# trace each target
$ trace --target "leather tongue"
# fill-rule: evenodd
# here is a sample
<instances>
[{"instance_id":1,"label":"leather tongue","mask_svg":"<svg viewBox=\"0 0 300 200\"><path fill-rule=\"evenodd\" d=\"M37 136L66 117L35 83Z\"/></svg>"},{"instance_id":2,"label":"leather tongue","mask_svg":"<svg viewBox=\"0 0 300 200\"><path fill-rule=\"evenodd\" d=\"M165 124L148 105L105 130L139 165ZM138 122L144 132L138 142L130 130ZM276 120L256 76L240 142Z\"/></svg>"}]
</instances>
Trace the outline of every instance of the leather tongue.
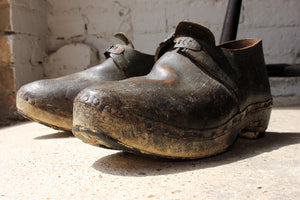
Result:
<instances>
[{"instance_id":1,"label":"leather tongue","mask_svg":"<svg viewBox=\"0 0 300 200\"><path fill-rule=\"evenodd\" d=\"M195 39L201 40L209 44L211 44L215 45L215 39L213 33L207 28L199 24L191 22L185 21L180 21L177 26L175 31L175 35L178 36L182 36L191 37Z\"/></svg>"}]
</instances>

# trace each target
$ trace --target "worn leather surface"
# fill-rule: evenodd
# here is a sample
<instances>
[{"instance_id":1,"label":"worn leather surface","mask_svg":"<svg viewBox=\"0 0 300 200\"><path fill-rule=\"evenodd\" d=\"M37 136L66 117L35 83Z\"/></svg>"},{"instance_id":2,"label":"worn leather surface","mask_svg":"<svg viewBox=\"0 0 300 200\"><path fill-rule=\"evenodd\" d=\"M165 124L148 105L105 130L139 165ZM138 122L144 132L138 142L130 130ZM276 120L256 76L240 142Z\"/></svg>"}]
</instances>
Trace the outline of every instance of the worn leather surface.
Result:
<instances>
[{"instance_id":1,"label":"worn leather surface","mask_svg":"<svg viewBox=\"0 0 300 200\"><path fill-rule=\"evenodd\" d=\"M133 47L130 38L120 32L117 36L122 39L127 43L126 45L118 44L112 46L107 50L105 54L107 58L104 62L99 65L95 66L83 71L55 79L41 80L30 83L21 87L18 93L18 97L24 99L36 107L44 111L57 114L58 115L72 118L73 104L74 97L79 93L79 91L92 84L102 81L114 81L147 74L151 69L154 63L154 56L141 53L133 49ZM119 52L115 50L119 48Z\"/></svg>"},{"instance_id":2,"label":"worn leather surface","mask_svg":"<svg viewBox=\"0 0 300 200\"><path fill-rule=\"evenodd\" d=\"M137 116L183 129L195 129L199 130L215 128L223 124L245 109L249 105L270 100L271 98L269 84L264 62L261 39L251 39L231 42L216 47L213 34L206 28L198 24L184 21L179 23L174 34L161 44L157 51L156 56L157 61L149 74L145 76L132 78L115 82L103 82L89 87L80 92L75 101L89 105L99 110L105 110L113 116L127 121L133 115ZM126 126L122 131L126 131Z\"/></svg>"}]
</instances>

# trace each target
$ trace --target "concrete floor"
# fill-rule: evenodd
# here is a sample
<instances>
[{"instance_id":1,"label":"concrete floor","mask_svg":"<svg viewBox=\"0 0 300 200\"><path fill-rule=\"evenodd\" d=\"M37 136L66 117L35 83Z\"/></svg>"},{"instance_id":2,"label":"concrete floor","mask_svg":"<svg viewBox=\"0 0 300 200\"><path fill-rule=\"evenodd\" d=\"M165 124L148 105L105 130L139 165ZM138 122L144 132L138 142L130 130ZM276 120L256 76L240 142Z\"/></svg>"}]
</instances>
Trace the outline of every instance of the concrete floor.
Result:
<instances>
[{"instance_id":1,"label":"concrete floor","mask_svg":"<svg viewBox=\"0 0 300 200\"><path fill-rule=\"evenodd\" d=\"M0 129L0 199L114 199L118 200L127 199L241 199L294 199L300 199L300 107L292 108L275 108L272 113L270 125L266 136L258 140L239 139L228 152L211 158L192 161L179 162L151 159L117 151L103 149L91 146L83 143L69 133L57 131L39 124L29 122L11 127Z\"/></svg>"}]
</instances>

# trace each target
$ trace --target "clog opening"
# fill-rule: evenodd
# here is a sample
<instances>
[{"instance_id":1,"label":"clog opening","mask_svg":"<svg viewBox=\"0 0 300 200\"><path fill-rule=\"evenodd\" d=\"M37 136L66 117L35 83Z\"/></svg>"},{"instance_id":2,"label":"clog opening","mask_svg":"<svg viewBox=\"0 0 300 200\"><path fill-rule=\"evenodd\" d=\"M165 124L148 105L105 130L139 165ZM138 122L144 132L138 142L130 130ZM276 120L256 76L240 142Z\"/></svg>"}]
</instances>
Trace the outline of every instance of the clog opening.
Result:
<instances>
[{"instance_id":1,"label":"clog opening","mask_svg":"<svg viewBox=\"0 0 300 200\"><path fill-rule=\"evenodd\" d=\"M231 50L238 49L243 49L251 47L255 45L261 41L261 39L257 39L258 38L254 39L247 39L231 41L224 43L219 45L219 47L229 49L233 49Z\"/></svg>"}]
</instances>

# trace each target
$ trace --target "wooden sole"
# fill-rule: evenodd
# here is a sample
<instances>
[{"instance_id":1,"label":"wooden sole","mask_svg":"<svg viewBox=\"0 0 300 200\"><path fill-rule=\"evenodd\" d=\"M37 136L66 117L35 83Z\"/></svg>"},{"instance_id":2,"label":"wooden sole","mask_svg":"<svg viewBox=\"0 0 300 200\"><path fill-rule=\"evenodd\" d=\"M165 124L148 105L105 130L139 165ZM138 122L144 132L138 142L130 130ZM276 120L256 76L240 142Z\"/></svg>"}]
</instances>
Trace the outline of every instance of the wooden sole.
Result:
<instances>
[{"instance_id":1,"label":"wooden sole","mask_svg":"<svg viewBox=\"0 0 300 200\"><path fill-rule=\"evenodd\" d=\"M26 118L32 121L34 121L54 129L59 130L68 131L72 132L73 120L72 118L61 117L63 116L52 114L54 113L47 112L30 104L29 102L19 97L17 97L17 107L18 113L19 113ZM116 148L110 147L112 146L98 140L99 146L110 149L118 149Z\"/></svg>"},{"instance_id":2,"label":"wooden sole","mask_svg":"<svg viewBox=\"0 0 300 200\"><path fill-rule=\"evenodd\" d=\"M71 131L72 130L73 120L71 116L71 118L67 117L65 117L52 113L46 111L34 106L27 101L17 96L17 100L16 102L17 108L19 113L24 116L24 117L36 122L40 123L55 129L67 131Z\"/></svg>"},{"instance_id":3,"label":"wooden sole","mask_svg":"<svg viewBox=\"0 0 300 200\"><path fill-rule=\"evenodd\" d=\"M267 129L271 111L272 100L264 102L249 105L243 112L239 113L226 123L218 127L204 130L193 130L195 129L186 130L150 120L139 116L131 116L125 120L114 116L107 112L98 110L86 104L78 103L74 104L74 119L73 134L83 140L87 143L98 146L98 140L107 142L129 152L151 156L175 159L195 159L212 156L226 151L234 142L237 136L253 139L260 137L262 133Z\"/></svg>"}]
</instances>

